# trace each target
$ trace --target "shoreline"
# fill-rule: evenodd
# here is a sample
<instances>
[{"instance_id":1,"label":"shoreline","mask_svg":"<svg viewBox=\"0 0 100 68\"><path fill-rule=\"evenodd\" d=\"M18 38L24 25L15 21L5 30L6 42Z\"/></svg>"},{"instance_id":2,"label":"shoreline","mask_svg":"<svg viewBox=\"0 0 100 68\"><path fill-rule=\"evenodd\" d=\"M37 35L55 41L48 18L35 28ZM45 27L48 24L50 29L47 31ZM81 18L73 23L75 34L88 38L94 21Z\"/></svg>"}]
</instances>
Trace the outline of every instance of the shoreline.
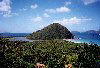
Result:
<instances>
[{"instance_id":1,"label":"shoreline","mask_svg":"<svg viewBox=\"0 0 100 68\"><path fill-rule=\"evenodd\" d=\"M96 45L100 46L100 42L98 42L94 40L90 41L92 40L86 39L63 39L63 40L76 43L81 43L94 44L98 44Z\"/></svg>"},{"instance_id":2,"label":"shoreline","mask_svg":"<svg viewBox=\"0 0 100 68\"><path fill-rule=\"evenodd\" d=\"M94 44L98 44L96 45L100 46L100 41L99 43L100 40L88 39L61 39L63 40L76 43L81 43ZM28 39L25 37L13 37L11 38L7 38L11 41L25 41L30 42L37 41L41 41L39 40L32 40Z\"/></svg>"}]
</instances>

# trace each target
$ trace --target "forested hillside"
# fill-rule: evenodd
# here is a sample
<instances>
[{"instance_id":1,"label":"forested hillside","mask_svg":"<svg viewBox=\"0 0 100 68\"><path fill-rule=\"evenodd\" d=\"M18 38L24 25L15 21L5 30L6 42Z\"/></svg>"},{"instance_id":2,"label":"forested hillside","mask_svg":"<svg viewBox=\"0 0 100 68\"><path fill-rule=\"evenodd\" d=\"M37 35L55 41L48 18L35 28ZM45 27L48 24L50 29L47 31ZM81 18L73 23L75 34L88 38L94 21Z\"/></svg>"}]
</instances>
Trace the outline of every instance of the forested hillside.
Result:
<instances>
[{"instance_id":1,"label":"forested hillside","mask_svg":"<svg viewBox=\"0 0 100 68\"><path fill-rule=\"evenodd\" d=\"M74 38L73 37L73 36L71 32L65 27L58 23L55 23L51 24L44 28L35 32L34 32L28 36L27 37L28 39L39 40L47 40L60 39L65 39L63 38L68 39Z\"/></svg>"}]
</instances>

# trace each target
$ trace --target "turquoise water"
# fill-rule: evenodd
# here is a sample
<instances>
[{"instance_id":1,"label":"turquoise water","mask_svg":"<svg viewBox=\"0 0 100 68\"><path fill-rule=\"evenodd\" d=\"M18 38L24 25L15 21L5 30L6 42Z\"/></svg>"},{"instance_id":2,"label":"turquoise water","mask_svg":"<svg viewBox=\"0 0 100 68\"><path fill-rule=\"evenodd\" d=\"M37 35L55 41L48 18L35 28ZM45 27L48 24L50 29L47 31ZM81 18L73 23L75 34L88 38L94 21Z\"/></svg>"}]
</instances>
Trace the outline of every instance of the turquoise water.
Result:
<instances>
[{"instance_id":1,"label":"turquoise water","mask_svg":"<svg viewBox=\"0 0 100 68\"><path fill-rule=\"evenodd\" d=\"M100 39L71 39L66 41L71 41L77 43L87 43L94 44L98 44L100 47Z\"/></svg>"},{"instance_id":2,"label":"turquoise water","mask_svg":"<svg viewBox=\"0 0 100 68\"><path fill-rule=\"evenodd\" d=\"M91 33L93 34L80 33L75 33L74 36L75 34L75 39L71 39L70 41L77 43L84 43L97 44L100 46L100 34L95 34Z\"/></svg>"}]
</instances>

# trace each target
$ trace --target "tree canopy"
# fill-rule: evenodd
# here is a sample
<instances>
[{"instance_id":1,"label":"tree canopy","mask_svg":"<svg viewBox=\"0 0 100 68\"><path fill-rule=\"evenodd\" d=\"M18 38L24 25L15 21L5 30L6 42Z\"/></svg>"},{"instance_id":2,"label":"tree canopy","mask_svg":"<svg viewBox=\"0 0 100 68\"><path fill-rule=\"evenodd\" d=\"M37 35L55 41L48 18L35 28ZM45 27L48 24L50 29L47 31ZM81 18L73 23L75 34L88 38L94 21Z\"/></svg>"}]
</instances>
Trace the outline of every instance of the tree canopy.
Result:
<instances>
[{"instance_id":1,"label":"tree canopy","mask_svg":"<svg viewBox=\"0 0 100 68\"><path fill-rule=\"evenodd\" d=\"M0 64L1 64L0 68L35 68L34 65L39 62L40 63L42 63L46 65L46 68L64 68L64 65L67 64L72 64L73 68L96 68L96 63L100 61L99 57L97 56L100 56L100 46L98 46L94 44L89 45L84 43L83 44L79 43L74 43L62 40L45 40L41 41L27 42L16 41L12 42L8 41L5 39L0 39Z\"/></svg>"}]
</instances>

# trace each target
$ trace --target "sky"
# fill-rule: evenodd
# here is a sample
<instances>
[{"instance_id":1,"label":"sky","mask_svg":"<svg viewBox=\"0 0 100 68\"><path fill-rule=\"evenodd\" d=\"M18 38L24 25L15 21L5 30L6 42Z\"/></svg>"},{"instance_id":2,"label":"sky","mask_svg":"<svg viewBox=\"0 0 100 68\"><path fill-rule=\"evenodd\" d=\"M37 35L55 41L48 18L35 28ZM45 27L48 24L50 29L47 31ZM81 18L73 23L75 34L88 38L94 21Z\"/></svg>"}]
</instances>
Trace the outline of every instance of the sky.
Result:
<instances>
[{"instance_id":1,"label":"sky","mask_svg":"<svg viewBox=\"0 0 100 68\"><path fill-rule=\"evenodd\" d=\"M0 0L0 32L4 32L17 33L31 33L35 31L39 30L53 23L59 23L64 26L68 28L71 31L78 31L83 32L89 30L96 30L100 29L100 0Z\"/></svg>"}]
</instances>

